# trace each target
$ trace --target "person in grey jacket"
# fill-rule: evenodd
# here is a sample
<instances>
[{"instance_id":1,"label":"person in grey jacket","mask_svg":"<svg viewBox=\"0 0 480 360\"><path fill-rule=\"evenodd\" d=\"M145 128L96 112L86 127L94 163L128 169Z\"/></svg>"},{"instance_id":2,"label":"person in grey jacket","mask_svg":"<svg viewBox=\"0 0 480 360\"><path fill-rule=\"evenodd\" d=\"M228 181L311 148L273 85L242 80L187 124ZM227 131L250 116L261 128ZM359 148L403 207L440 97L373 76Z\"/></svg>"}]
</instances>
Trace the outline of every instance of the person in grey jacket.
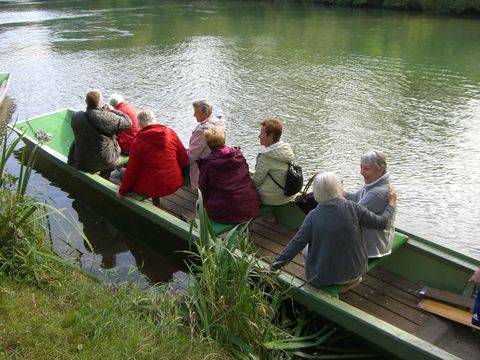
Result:
<instances>
[{"instance_id":1,"label":"person in grey jacket","mask_svg":"<svg viewBox=\"0 0 480 360\"><path fill-rule=\"evenodd\" d=\"M365 184L362 188L355 192L347 192L343 194L346 199L351 200L364 206L375 214L380 215L388 204L388 198L390 183L390 178L387 169L386 157L384 153L378 150L370 150L362 154L360 164L361 174L364 178ZM383 230L379 230L363 228L363 234L367 247L368 258L374 258L381 257L390 254L394 236L395 229L394 228L395 214L394 212L390 226Z\"/></svg>"},{"instance_id":2,"label":"person in grey jacket","mask_svg":"<svg viewBox=\"0 0 480 360\"><path fill-rule=\"evenodd\" d=\"M72 116L71 124L75 138L70 149L68 159L68 164L80 170L91 172L95 172L99 171L101 176L108 178L110 173L117 164L120 158L121 149L118 143L113 136L117 132L129 129L133 125L127 114L114 109L111 105L107 104L105 110L102 109L102 95L97 89L91 89L86 96L86 102L87 106L86 111L78 111Z\"/></svg>"},{"instance_id":3,"label":"person in grey jacket","mask_svg":"<svg viewBox=\"0 0 480 360\"><path fill-rule=\"evenodd\" d=\"M309 250L306 258L305 269L306 278L315 288L333 284L356 284L361 281L361 277L368 269L366 246L361 233L361 226L379 229L383 229L388 226L396 204L396 191L392 188L389 194L389 204L380 216L369 211L363 206L341 197L343 192L339 177L334 172L326 172L317 176L314 181L313 190L314 196L319 205L307 215L299 230L275 260L270 267L271 270L276 270L287 264L294 256L308 244Z\"/></svg>"},{"instance_id":4,"label":"person in grey jacket","mask_svg":"<svg viewBox=\"0 0 480 360\"><path fill-rule=\"evenodd\" d=\"M260 144L264 147L257 157L253 179L254 184L260 196L261 203L267 205L281 205L290 202L296 195L288 196L284 195L284 190L277 183L284 187L286 180L289 163L294 160L294 154L289 144L281 141L280 140L282 134L283 126L280 120L274 119L265 119L260 123L261 129L259 136Z\"/></svg>"}]
</instances>

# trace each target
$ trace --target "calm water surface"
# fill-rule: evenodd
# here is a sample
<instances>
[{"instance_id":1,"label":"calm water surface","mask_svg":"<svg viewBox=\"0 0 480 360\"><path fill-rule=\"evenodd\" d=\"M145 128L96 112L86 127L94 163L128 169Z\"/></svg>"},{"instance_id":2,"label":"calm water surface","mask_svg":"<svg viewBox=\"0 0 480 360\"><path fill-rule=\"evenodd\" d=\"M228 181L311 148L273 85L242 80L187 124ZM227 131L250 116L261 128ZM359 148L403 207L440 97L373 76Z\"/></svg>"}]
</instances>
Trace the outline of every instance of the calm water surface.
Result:
<instances>
[{"instance_id":1,"label":"calm water surface","mask_svg":"<svg viewBox=\"0 0 480 360\"><path fill-rule=\"evenodd\" d=\"M0 71L13 72L9 98L0 113L6 119L20 119L64 108L84 109L84 94L92 87L99 88L106 96L118 91L138 107L151 107L163 123L174 128L186 145L195 123L190 103L194 100L208 97L228 122L228 144L241 146L251 167L260 148L258 143L259 121L266 117L280 117L285 123L284 140L291 143L299 161L309 176L319 170L333 170L340 174L347 189L356 189L364 183L359 172L359 157L367 148L378 147L387 153L389 170L399 192L398 226L404 229L476 257L480 257L480 244L476 236L479 231L480 163L480 19L444 17L393 12L334 9L315 6L261 4L244 2L134 1L111 2L101 1L18 2L2 1L0 5ZM91 255L92 267L110 266L118 269L141 261L133 247L143 236L134 233L134 225L127 229L119 228L112 217L101 212L97 201L88 201L88 189L66 187L60 179L53 180L46 177L48 171L41 171L34 176L33 183L48 200L72 213L98 248L109 248L115 256L106 259ZM13 169L19 165L14 159L9 165Z\"/></svg>"}]
</instances>

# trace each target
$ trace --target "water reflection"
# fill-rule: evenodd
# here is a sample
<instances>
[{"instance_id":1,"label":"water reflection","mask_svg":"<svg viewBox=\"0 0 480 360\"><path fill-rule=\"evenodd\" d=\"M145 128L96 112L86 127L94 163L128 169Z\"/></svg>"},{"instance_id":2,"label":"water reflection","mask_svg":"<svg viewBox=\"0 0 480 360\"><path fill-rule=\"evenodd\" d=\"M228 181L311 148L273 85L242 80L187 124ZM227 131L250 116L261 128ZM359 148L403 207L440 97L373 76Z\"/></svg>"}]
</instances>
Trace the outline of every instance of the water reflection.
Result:
<instances>
[{"instance_id":1,"label":"water reflection","mask_svg":"<svg viewBox=\"0 0 480 360\"><path fill-rule=\"evenodd\" d=\"M85 243L84 246L87 249L91 248L95 254L101 255L101 267L104 269L109 269L114 268L117 264L117 254L123 253L129 250L126 240L126 238L116 227L112 226L110 222L104 218L95 214L89 206L83 202L78 200L73 200L71 205L78 215L78 220L83 224L83 231L87 238L88 238L89 244Z\"/></svg>"},{"instance_id":2,"label":"water reflection","mask_svg":"<svg viewBox=\"0 0 480 360\"><path fill-rule=\"evenodd\" d=\"M94 273L98 273L97 267L104 270L115 269L115 273L110 277L124 279L128 277L137 281L141 281L142 274L145 275L150 283L166 282L172 279L172 275L180 269L176 265L159 251L146 243L142 242L141 238L136 238L115 226L106 218L98 213L98 209L93 208L82 201L75 199L71 205L78 215L78 220L83 224L83 231L89 242L83 244L85 249L90 249L90 243L94 254L84 253L82 257L83 266ZM141 274L131 272L131 266L137 267L141 272Z\"/></svg>"}]
</instances>

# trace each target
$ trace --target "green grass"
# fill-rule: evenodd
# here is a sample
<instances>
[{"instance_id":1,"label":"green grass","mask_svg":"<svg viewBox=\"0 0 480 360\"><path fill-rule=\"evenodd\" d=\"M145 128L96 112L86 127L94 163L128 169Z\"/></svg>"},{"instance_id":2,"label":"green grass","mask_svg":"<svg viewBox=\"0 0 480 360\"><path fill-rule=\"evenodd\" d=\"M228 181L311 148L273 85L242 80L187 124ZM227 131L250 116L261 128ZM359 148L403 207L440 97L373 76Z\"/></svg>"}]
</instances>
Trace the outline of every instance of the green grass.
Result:
<instances>
[{"instance_id":1,"label":"green grass","mask_svg":"<svg viewBox=\"0 0 480 360\"><path fill-rule=\"evenodd\" d=\"M73 358L92 359L224 359L229 357L214 342L198 336L191 336L189 327L185 324L181 315L177 297L156 288L146 291L132 284L110 285L94 283L78 273L61 281L56 281L49 286L35 287L4 277L0 279L0 358L27 359L68 359Z\"/></svg>"}]
</instances>

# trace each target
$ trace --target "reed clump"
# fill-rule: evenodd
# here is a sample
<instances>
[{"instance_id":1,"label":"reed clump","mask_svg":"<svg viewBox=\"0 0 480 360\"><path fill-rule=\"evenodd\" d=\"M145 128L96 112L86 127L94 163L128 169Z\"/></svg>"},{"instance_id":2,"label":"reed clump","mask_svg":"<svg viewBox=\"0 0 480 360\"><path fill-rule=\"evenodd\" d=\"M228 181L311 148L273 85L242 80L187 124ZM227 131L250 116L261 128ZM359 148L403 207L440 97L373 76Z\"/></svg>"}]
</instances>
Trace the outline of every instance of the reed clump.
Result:
<instances>
[{"instance_id":1,"label":"reed clump","mask_svg":"<svg viewBox=\"0 0 480 360\"><path fill-rule=\"evenodd\" d=\"M196 251L191 253L195 262L191 267L191 271L194 275L188 289L188 296L186 300L189 322L192 332L197 332L218 342L236 358L259 358L263 359L272 358L272 350L266 348L264 344L280 335L281 331L274 323L276 314L284 295L272 278L262 271L255 256L251 256L252 252L246 224L233 230L224 239L213 236L213 232L204 233L196 247ZM209 227L206 214L202 209L201 214L200 227Z\"/></svg>"}]
</instances>

